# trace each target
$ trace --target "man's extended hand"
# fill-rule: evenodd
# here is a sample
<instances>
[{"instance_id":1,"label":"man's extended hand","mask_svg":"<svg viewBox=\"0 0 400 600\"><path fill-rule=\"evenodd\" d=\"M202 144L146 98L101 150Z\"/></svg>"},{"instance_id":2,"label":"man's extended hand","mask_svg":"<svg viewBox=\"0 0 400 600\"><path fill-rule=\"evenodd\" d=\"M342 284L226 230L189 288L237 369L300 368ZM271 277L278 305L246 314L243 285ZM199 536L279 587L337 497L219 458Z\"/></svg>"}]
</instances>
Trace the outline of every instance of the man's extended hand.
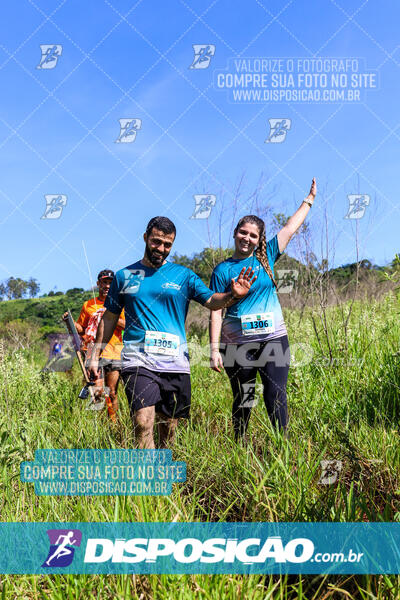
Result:
<instances>
[{"instance_id":1,"label":"man's extended hand","mask_svg":"<svg viewBox=\"0 0 400 600\"><path fill-rule=\"evenodd\" d=\"M244 267L241 271L236 281L233 279L231 279L231 291L234 298L239 300L246 296L251 286L256 280L257 276L253 277L254 271L249 266L247 269Z\"/></svg>"}]
</instances>

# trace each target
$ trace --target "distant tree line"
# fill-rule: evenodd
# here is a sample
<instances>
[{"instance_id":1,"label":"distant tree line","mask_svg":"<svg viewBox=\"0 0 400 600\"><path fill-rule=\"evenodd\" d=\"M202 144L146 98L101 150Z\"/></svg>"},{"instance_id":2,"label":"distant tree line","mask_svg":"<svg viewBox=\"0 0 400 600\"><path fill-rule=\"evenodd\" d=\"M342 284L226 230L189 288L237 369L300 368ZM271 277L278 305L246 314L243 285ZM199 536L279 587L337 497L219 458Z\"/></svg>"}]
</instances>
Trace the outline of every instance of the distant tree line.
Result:
<instances>
[{"instance_id":1,"label":"distant tree line","mask_svg":"<svg viewBox=\"0 0 400 600\"><path fill-rule=\"evenodd\" d=\"M195 253L191 256L174 254L171 261L191 269L207 283L209 283L213 269L220 262L231 256L234 252L234 248L204 248L201 252ZM40 290L40 285L36 279L32 278L26 281L20 278L11 277L0 284L0 301L5 300L19 299L28 297L33 298L37 296ZM391 269L396 272L400 271L400 257L397 253L388 267L382 267L375 265L366 259L353 263L340 266L329 270L329 275L339 282L353 277L358 267L361 273L371 273ZM82 288L74 287L64 292L51 290L48 294L44 294L40 297L55 296L80 297L89 293ZM293 268L304 269L305 265L295 259L284 255L279 263L281 268ZM327 266L323 264L327 261L322 261L321 264L312 265L316 271L324 271Z\"/></svg>"},{"instance_id":2,"label":"distant tree line","mask_svg":"<svg viewBox=\"0 0 400 600\"><path fill-rule=\"evenodd\" d=\"M5 281L0 284L0 300L5 300L18 299L23 298L28 296L31 298L36 297L40 290L40 286L37 280L31 277L28 281L18 278L10 277Z\"/></svg>"},{"instance_id":3,"label":"distant tree line","mask_svg":"<svg viewBox=\"0 0 400 600\"><path fill-rule=\"evenodd\" d=\"M38 296L40 289L40 285L36 279L32 278L26 281L20 278L11 277L1 283L0 284L0 301L6 300L21 299L29 297L32 298ZM70 297L72 296L81 295L86 291L82 288L75 287L70 289L65 292L65 295ZM52 290L48 294L44 294L40 297L64 296L64 292L60 291L56 292Z\"/></svg>"},{"instance_id":4,"label":"distant tree line","mask_svg":"<svg viewBox=\"0 0 400 600\"><path fill-rule=\"evenodd\" d=\"M225 249L221 248L216 249L210 248L204 248L201 252L195 253L191 256L174 254L172 257L172 261L177 264L179 264L189 268L195 272L204 282L209 283L212 272L216 265L230 257L234 252L234 248L229 248Z\"/></svg>"},{"instance_id":5,"label":"distant tree line","mask_svg":"<svg viewBox=\"0 0 400 600\"><path fill-rule=\"evenodd\" d=\"M81 288L75 287L68 290L65 293L66 296L71 296L80 295L86 292L83 288ZM55 296L59 296L64 295L64 292L60 291L54 292L52 289L48 294L44 294L40 297L45 297L49 296L50 297Z\"/></svg>"},{"instance_id":6,"label":"distant tree line","mask_svg":"<svg viewBox=\"0 0 400 600\"><path fill-rule=\"evenodd\" d=\"M174 254L172 257L172 261L187 267L191 269L208 284L214 267L220 262L230 257L234 252L234 248L229 248L225 249L221 248L216 249L206 248L199 253L195 253L191 256ZM385 267L378 266L365 259L358 262L347 264L328 270L327 269L328 262L324 259L319 264L315 257L315 262L307 266L316 272L328 272L331 277L338 281L351 279L356 272L357 268L363 273L371 273L383 270ZM300 271L305 270L305 265L284 253L278 264L280 268L298 268ZM400 265L400 258L396 255L395 259L391 262L389 268L398 269Z\"/></svg>"}]
</instances>

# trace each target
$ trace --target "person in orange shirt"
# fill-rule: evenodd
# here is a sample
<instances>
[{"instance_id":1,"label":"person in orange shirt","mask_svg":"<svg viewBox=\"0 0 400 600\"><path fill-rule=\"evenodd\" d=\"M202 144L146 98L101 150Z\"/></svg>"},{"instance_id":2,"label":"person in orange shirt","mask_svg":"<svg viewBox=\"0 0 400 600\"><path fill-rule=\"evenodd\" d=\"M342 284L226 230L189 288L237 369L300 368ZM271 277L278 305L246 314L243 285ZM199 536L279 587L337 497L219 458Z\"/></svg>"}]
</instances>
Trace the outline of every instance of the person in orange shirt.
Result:
<instances>
[{"instance_id":1,"label":"person in orange shirt","mask_svg":"<svg viewBox=\"0 0 400 600\"><path fill-rule=\"evenodd\" d=\"M107 406L110 417L115 421L115 417L118 407L117 392L121 369L121 350L123 345L122 336L122 332L125 327L125 316L123 311L122 311L113 335L101 354L101 362L99 366L103 367L106 387L109 389L109 395L110 401ZM98 275L97 281L98 291L98 296L87 301L83 305L79 316L75 324L78 333L82 338L82 343L81 352L88 353L87 357L88 361L91 348L91 339L95 339L96 331L94 331L94 336L89 334L89 330L93 323L93 316L99 311L103 312L103 306L115 273L109 269L104 269ZM102 379L95 382L96 388L102 390L103 383ZM68 313L64 313L65 318Z\"/></svg>"}]
</instances>

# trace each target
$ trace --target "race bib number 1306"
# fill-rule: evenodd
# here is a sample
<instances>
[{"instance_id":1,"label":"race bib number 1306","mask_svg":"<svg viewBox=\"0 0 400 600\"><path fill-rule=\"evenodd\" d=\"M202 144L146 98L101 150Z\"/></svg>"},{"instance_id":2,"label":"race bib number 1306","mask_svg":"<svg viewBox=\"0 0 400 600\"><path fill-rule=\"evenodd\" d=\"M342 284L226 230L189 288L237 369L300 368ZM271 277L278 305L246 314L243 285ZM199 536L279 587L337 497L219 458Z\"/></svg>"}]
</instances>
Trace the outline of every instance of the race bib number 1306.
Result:
<instances>
[{"instance_id":1,"label":"race bib number 1306","mask_svg":"<svg viewBox=\"0 0 400 600\"><path fill-rule=\"evenodd\" d=\"M253 335L263 333L272 333L275 331L274 320L274 316L272 312L266 313L259 313L244 315L242 315L241 319L242 331L243 335Z\"/></svg>"}]
</instances>

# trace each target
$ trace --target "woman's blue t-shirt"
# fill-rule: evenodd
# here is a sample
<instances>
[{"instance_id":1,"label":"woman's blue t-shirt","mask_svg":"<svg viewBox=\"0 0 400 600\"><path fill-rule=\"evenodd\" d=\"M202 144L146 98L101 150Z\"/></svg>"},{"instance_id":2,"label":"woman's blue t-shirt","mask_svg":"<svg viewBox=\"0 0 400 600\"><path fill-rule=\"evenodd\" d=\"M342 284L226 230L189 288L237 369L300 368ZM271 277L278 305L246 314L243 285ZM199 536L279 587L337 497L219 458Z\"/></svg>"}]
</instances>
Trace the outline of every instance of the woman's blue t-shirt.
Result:
<instances>
[{"instance_id":1,"label":"woman's blue t-shirt","mask_svg":"<svg viewBox=\"0 0 400 600\"><path fill-rule=\"evenodd\" d=\"M257 278L245 298L228 308L222 324L221 343L239 343L275 339L287 334L279 299L275 286L265 270L254 254L248 258L242 260L230 258L216 266L211 276L210 288L215 292L226 292L230 290L231 278L236 279L240 273L243 267L252 267ZM273 273L276 260L281 256L276 234L267 244L267 255L269 264ZM268 312L268 334L261 329L253 329L250 335L243 333L243 327L253 326L258 317ZM249 315L255 315L253 321L248 319ZM258 325L262 322L261 318Z\"/></svg>"}]
</instances>

